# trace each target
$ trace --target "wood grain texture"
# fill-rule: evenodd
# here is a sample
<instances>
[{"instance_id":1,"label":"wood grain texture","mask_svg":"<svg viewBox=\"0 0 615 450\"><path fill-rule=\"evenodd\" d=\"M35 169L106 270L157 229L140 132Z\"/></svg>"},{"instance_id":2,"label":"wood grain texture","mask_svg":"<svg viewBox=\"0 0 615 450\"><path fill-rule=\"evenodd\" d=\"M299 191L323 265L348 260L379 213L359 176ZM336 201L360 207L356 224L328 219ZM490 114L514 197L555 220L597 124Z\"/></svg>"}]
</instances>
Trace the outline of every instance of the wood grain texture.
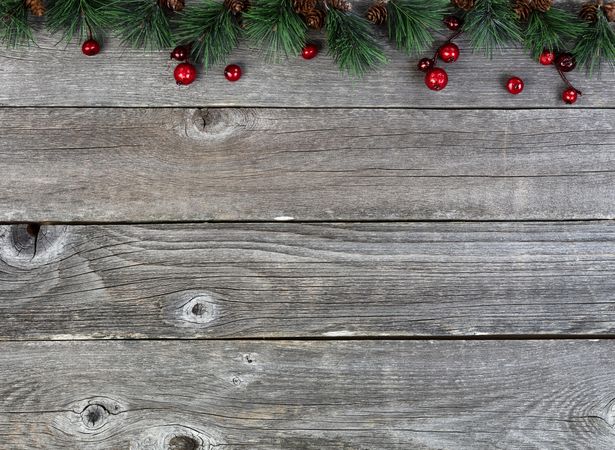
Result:
<instances>
[{"instance_id":1,"label":"wood grain texture","mask_svg":"<svg viewBox=\"0 0 615 450\"><path fill-rule=\"evenodd\" d=\"M517 110L513 111L362 109L70 109L0 109L0 221L142 221L259 220L289 219L304 220L508 220L615 219L615 134L610 110Z\"/></svg>"},{"instance_id":2,"label":"wood grain texture","mask_svg":"<svg viewBox=\"0 0 615 450\"><path fill-rule=\"evenodd\" d=\"M37 239L25 233L25 226L4 226L0 232L0 339L185 338L335 337L356 336L433 336L595 334L615 334L615 224L610 222L582 223L508 223L316 224L256 224L113 226L43 226Z\"/></svg>"},{"instance_id":3,"label":"wood grain texture","mask_svg":"<svg viewBox=\"0 0 615 450\"><path fill-rule=\"evenodd\" d=\"M612 449L615 445L615 365L615 343L611 341L524 341L434 342L427 341L297 342L162 342L113 342L0 343L0 449L22 450L200 449L409 449Z\"/></svg>"},{"instance_id":4,"label":"wood grain texture","mask_svg":"<svg viewBox=\"0 0 615 450\"><path fill-rule=\"evenodd\" d=\"M245 76L237 83L229 84L222 75L224 64L214 68L188 88L177 88L172 77L173 65L169 63L168 52L154 53L121 48L115 40L107 42L102 53L94 58L84 58L78 45L56 44L59 38L39 35L38 46L17 50L0 48L0 105L17 106L194 106L385 107L513 107L537 107L570 108L561 101L561 93L565 87L554 69L545 67L530 59L525 50L508 48L490 60L473 53L465 39L458 40L462 50L460 61L447 67L450 80L447 89L438 93L431 92L424 86L422 73L416 70L416 63L420 57L432 54L431 50L422 55L409 57L387 46L390 64L360 80L352 80L341 74L325 50L314 60L306 61L298 58L276 65L266 63L260 51L252 49L244 42L228 60L242 65ZM615 72L606 68L600 77L589 78L579 71L570 74L570 78L584 93L575 107L615 107ZM505 89L505 82L512 75L521 76L527 84L522 96L512 96ZM371 0L354 2L356 11L364 12ZM584 0L576 0L567 6L576 11ZM433 48L447 39L449 33L442 33ZM323 35L317 34L312 37L317 42L324 42Z\"/></svg>"}]
</instances>

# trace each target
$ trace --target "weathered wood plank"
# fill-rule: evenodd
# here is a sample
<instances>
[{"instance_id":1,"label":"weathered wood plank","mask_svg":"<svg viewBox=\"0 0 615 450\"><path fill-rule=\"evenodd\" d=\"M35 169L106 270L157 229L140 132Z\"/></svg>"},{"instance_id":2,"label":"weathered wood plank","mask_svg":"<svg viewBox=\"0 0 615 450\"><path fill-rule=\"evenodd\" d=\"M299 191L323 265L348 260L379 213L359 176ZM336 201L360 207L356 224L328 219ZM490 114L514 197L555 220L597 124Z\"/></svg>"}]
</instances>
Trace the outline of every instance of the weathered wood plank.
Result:
<instances>
[{"instance_id":1,"label":"weathered wood plank","mask_svg":"<svg viewBox=\"0 0 615 450\"><path fill-rule=\"evenodd\" d=\"M615 343L611 341L525 341L432 342L424 341L299 342L201 341L175 342L132 342L0 343L0 434L3 448L52 450L161 449L320 449L327 448L350 449L444 449L611 449L615 447ZM179 443L200 445L179 447Z\"/></svg>"},{"instance_id":2,"label":"weathered wood plank","mask_svg":"<svg viewBox=\"0 0 615 450\"><path fill-rule=\"evenodd\" d=\"M553 334L615 334L615 226L612 222L578 223L447 223L381 224L261 224L110 226L44 226L36 239L26 233L25 226L4 226L0 232L0 339L172 338L366 336L434 336Z\"/></svg>"},{"instance_id":3,"label":"weathered wood plank","mask_svg":"<svg viewBox=\"0 0 615 450\"><path fill-rule=\"evenodd\" d=\"M16 106L224 106L399 107L567 107L561 100L561 92L565 87L555 71L531 60L524 50L510 48L490 61L479 55L474 55L466 42L461 39L462 56L456 64L447 66L450 76L449 88L439 93L433 93L424 86L422 73L415 69L419 56L410 58L387 46L391 64L359 81L342 76L324 50L315 60L305 61L299 58L277 65L265 63L261 54L244 44L230 57L230 61L239 62L246 73L239 83L230 84L223 78L221 66L202 76L186 90L175 86L167 51L158 54L121 48L112 40L102 54L94 58L84 58L78 46L57 45L58 38L41 35L37 47L16 50L0 48L0 105ZM615 72L606 69L600 78L590 79L579 71L569 75L584 94L575 107L615 107ZM523 77L527 87L521 96L511 96L504 88L505 80L513 74ZM355 2L356 11L364 11L371 0ZM322 35L316 34L315 41L323 41ZM576 8L585 0L575 0ZM439 44L446 39L443 34Z\"/></svg>"},{"instance_id":4,"label":"weathered wood plank","mask_svg":"<svg viewBox=\"0 0 615 450\"><path fill-rule=\"evenodd\" d=\"M0 221L126 221L273 220L280 217L301 220L449 220L570 219L615 218L615 134L610 110L526 110L502 111L460 110L454 111L382 109L378 110L300 109L0 109Z\"/></svg>"}]
</instances>

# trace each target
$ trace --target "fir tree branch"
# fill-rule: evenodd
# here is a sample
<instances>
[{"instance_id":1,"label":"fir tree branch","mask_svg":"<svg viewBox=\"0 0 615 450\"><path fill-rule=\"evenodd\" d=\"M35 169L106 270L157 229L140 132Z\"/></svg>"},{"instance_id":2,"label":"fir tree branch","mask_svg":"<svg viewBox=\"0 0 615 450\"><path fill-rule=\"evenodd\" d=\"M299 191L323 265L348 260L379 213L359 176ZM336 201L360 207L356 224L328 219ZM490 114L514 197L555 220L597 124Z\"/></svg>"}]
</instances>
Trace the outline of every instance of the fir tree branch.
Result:
<instances>
[{"instance_id":1,"label":"fir tree branch","mask_svg":"<svg viewBox=\"0 0 615 450\"><path fill-rule=\"evenodd\" d=\"M184 43L191 46L191 53L194 60L203 63L205 70L216 64L224 61L237 45L241 30L233 13L222 3L212 0L201 0L198 4L188 7L178 16L176 37L177 43Z\"/></svg>"},{"instance_id":2,"label":"fir tree branch","mask_svg":"<svg viewBox=\"0 0 615 450\"><path fill-rule=\"evenodd\" d=\"M462 29L468 35L475 50L482 50L486 56L492 57L494 49L500 49L508 43L522 42L523 40L516 15L511 8L508 0L476 0L474 7L467 12L465 16L465 21Z\"/></svg>"},{"instance_id":3,"label":"fir tree branch","mask_svg":"<svg viewBox=\"0 0 615 450\"><path fill-rule=\"evenodd\" d=\"M244 15L246 26L246 35L255 45L264 49L266 60L277 63L282 57L297 57L306 43L307 35L307 25L294 10L292 0L261 0Z\"/></svg>"},{"instance_id":4,"label":"fir tree branch","mask_svg":"<svg viewBox=\"0 0 615 450\"><path fill-rule=\"evenodd\" d=\"M117 22L114 26L123 44L135 48L144 48L154 50L159 50L171 47L173 44L173 37L167 13L158 0L124 0L121 14Z\"/></svg>"},{"instance_id":5,"label":"fir tree branch","mask_svg":"<svg viewBox=\"0 0 615 450\"><path fill-rule=\"evenodd\" d=\"M552 7L546 12L541 12L537 10L532 11L528 18L527 26L524 32L525 37L524 42L533 59L537 59L543 50L556 51L563 49L568 41L575 39L586 29L586 25L579 21L577 17L568 11Z\"/></svg>"},{"instance_id":6,"label":"fir tree branch","mask_svg":"<svg viewBox=\"0 0 615 450\"><path fill-rule=\"evenodd\" d=\"M387 3L387 26L388 36L391 41L395 43L396 47L404 51L408 54L418 53L422 52L431 46L434 40L430 31L441 28L442 19L447 10L448 0L433 0L429 2L422 0L389 0Z\"/></svg>"},{"instance_id":7,"label":"fir tree branch","mask_svg":"<svg viewBox=\"0 0 615 450\"><path fill-rule=\"evenodd\" d=\"M28 8L23 0L5 0L0 2L0 42L11 49L30 42L34 42L34 38L32 28L28 20Z\"/></svg>"},{"instance_id":8,"label":"fir tree branch","mask_svg":"<svg viewBox=\"0 0 615 450\"><path fill-rule=\"evenodd\" d=\"M372 34L369 22L356 14L346 12L333 8L329 8L327 14L325 22L327 44L329 53L333 56L341 71L345 72L352 76L361 77L368 71L381 64L387 63L387 59L381 47Z\"/></svg>"},{"instance_id":9,"label":"fir tree branch","mask_svg":"<svg viewBox=\"0 0 615 450\"><path fill-rule=\"evenodd\" d=\"M76 36L81 40L83 40L91 37L97 40L101 40L104 28L117 21L118 16L120 16L122 11L117 0L51 0L46 14L47 18L47 26L53 34L62 33L62 40L69 42Z\"/></svg>"},{"instance_id":10,"label":"fir tree branch","mask_svg":"<svg viewBox=\"0 0 615 450\"><path fill-rule=\"evenodd\" d=\"M602 8L599 8L597 16L597 20L589 26L588 30L584 32L576 44L572 52L580 66L585 68L590 76L600 69L601 63L605 61L613 67L615 64L615 32L603 12Z\"/></svg>"}]
</instances>

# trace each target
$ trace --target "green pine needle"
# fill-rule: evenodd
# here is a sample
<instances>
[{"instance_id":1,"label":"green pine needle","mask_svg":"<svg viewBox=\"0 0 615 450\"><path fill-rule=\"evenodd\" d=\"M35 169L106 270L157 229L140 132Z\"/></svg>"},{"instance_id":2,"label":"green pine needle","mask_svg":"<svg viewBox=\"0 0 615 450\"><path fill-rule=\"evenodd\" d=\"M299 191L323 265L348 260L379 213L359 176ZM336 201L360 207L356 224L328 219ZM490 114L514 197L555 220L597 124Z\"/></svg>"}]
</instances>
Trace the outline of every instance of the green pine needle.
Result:
<instances>
[{"instance_id":1,"label":"green pine needle","mask_svg":"<svg viewBox=\"0 0 615 450\"><path fill-rule=\"evenodd\" d=\"M13 48L34 41L32 29L28 21L28 10L23 0L5 0L0 2L0 42L9 48Z\"/></svg>"},{"instance_id":2,"label":"green pine needle","mask_svg":"<svg viewBox=\"0 0 615 450\"><path fill-rule=\"evenodd\" d=\"M61 33L63 41L70 42L76 35L81 41L90 37L101 41L103 29L121 14L121 8L119 8L117 0L103 1L105 0L52 0L49 4L46 14L47 22L47 26L52 33Z\"/></svg>"},{"instance_id":3,"label":"green pine needle","mask_svg":"<svg viewBox=\"0 0 615 450\"><path fill-rule=\"evenodd\" d=\"M602 61L608 62L611 66L615 65L615 32L604 14L599 9L597 21L589 26L589 29L584 33L577 42L573 52L579 66L584 67L590 75L600 68Z\"/></svg>"},{"instance_id":4,"label":"green pine needle","mask_svg":"<svg viewBox=\"0 0 615 450\"><path fill-rule=\"evenodd\" d=\"M389 39L400 49L404 51L408 54L419 53L424 51L431 46L434 40L430 30L440 29L442 22L442 18L446 12L449 0L433 0L429 3L424 0L389 0L387 3L387 27Z\"/></svg>"},{"instance_id":5,"label":"green pine needle","mask_svg":"<svg viewBox=\"0 0 615 450\"><path fill-rule=\"evenodd\" d=\"M297 57L306 43L307 35L307 26L298 14L294 12L292 0L262 0L257 3L244 14L247 37L257 46L264 49L266 59L271 62L277 62L283 57Z\"/></svg>"},{"instance_id":6,"label":"green pine needle","mask_svg":"<svg viewBox=\"0 0 615 450\"><path fill-rule=\"evenodd\" d=\"M328 51L333 57L342 72L347 72L350 76L361 77L368 71L379 65L387 63L387 58L371 32L370 22L355 14L343 12L331 7L327 13L325 23Z\"/></svg>"},{"instance_id":7,"label":"green pine needle","mask_svg":"<svg viewBox=\"0 0 615 450\"><path fill-rule=\"evenodd\" d=\"M187 7L178 17L177 23L176 42L191 45L191 55L195 61L202 62L205 70L216 64L223 62L237 46L241 30L233 13L220 2L213 0L201 0L198 4Z\"/></svg>"},{"instance_id":8,"label":"green pine needle","mask_svg":"<svg viewBox=\"0 0 615 450\"><path fill-rule=\"evenodd\" d=\"M576 39L586 28L585 24L578 20L576 15L564 10L552 7L546 12L534 11L530 14L525 32L525 45L530 52L533 59L537 59L543 50L556 51L560 50L564 48L568 40Z\"/></svg>"},{"instance_id":9,"label":"green pine needle","mask_svg":"<svg viewBox=\"0 0 615 450\"><path fill-rule=\"evenodd\" d=\"M114 27L122 41L123 44L134 48L144 48L152 50L159 50L171 47L173 44L173 38L169 20L166 13L157 0L124 0L122 12L121 16Z\"/></svg>"},{"instance_id":10,"label":"green pine needle","mask_svg":"<svg viewBox=\"0 0 615 450\"><path fill-rule=\"evenodd\" d=\"M465 21L463 27L463 31L468 35L475 50L481 50L486 56L492 57L494 49L502 49L507 43L522 42L523 40L516 15L510 6L509 0L476 0L475 6L465 15Z\"/></svg>"}]
</instances>

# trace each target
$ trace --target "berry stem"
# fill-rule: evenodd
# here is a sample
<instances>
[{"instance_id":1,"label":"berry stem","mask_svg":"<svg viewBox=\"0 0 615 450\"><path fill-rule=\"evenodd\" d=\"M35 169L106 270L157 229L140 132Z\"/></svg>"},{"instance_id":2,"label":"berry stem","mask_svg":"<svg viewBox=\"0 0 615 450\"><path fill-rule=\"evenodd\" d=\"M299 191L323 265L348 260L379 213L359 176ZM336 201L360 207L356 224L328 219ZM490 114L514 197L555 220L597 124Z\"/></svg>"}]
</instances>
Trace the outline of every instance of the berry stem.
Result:
<instances>
[{"instance_id":1,"label":"berry stem","mask_svg":"<svg viewBox=\"0 0 615 450\"><path fill-rule=\"evenodd\" d=\"M563 72L559 67L556 67L557 70L559 74L562 79L570 89L573 89L578 95L582 95L582 92L573 86L572 84L567 78Z\"/></svg>"}]
</instances>

